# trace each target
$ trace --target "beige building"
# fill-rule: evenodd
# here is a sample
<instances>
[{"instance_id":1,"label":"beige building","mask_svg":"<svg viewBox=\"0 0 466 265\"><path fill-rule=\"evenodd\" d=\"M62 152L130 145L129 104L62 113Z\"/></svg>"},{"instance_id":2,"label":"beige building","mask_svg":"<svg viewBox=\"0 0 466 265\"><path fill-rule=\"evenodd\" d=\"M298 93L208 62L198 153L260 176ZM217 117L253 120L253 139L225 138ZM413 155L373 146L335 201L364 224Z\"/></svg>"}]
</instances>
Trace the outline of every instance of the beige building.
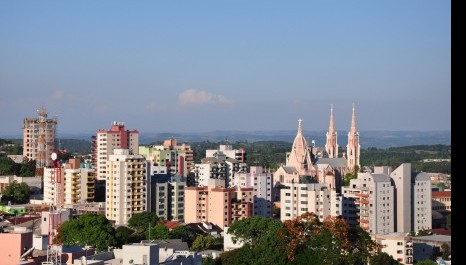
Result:
<instances>
[{"instance_id":1,"label":"beige building","mask_svg":"<svg viewBox=\"0 0 466 265\"><path fill-rule=\"evenodd\" d=\"M54 149L54 143L56 135L57 118L47 118L47 113L45 108L41 107L38 111L39 118L25 118L23 121L23 156L30 160L36 160L36 168L42 168L50 166L51 161L50 157ZM36 175L42 176L42 171L38 175L36 171Z\"/></svg>"},{"instance_id":2,"label":"beige building","mask_svg":"<svg viewBox=\"0 0 466 265\"><path fill-rule=\"evenodd\" d=\"M432 210L433 210L444 213L447 212L451 212L451 191L432 191Z\"/></svg>"},{"instance_id":3,"label":"beige building","mask_svg":"<svg viewBox=\"0 0 466 265\"><path fill-rule=\"evenodd\" d=\"M152 165L151 169L153 174L163 174L178 175L186 177L194 168L193 155L193 151L190 146L184 143L178 146L176 139L172 138L164 141L163 145L143 146L139 146L139 154L144 155L148 161L151 161Z\"/></svg>"},{"instance_id":4,"label":"beige building","mask_svg":"<svg viewBox=\"0 0 466 265\"><path fill-rule=\"evenodd\" d=\"M141 155L132 155L128 149L114 149L112 154L106 164L106 217L117 225L126 225L133 214L140 213L146 211L147 182L145 158Z\"/></svg>"},{"instance_id":5,"label":"beige building","mask_svg":"<svg viewBox=\"0 0 466 265\"><path fill-rule=\"evenodd\" d=\"M280 203L281 207L281 221L284 221L294 219L300 216L304 213L309 212L315 213L318 217L321 222L328 216L337 216L341 215L341 196L338 196L335 190L331 190L324 183L312 183L308 184L300 183L287 183L284 188L281 189Z\"/></svg>"},{"instance_id":6,"label":"beige building","mask_svg":"<svg viewBox=\"0 0 466 265\"><path fill-rule=\"evenodd\" d=\"M389 234L375 234L370 237L380 246L380 250L392 256L396 260L403 264L414 264L413 253L413 243L410 237L403 233L391 233Z\"/></svg>"},{"instance_id":7,"label":"beige building","mask_svg":"<svg viewBox=\"0 0 466 265\"><path fill-rule=\"evenodd\" d=\"M233 221L247 218L253 215L253 188L226 188L213 185L201 187L185 187L185 223L210 222L218 226L223 229L226 226L230 226Z\"/></svg>"},{"instance_id":8,"label":"beige building","mask_svg":"<svg viewBox=\"0 0 466 265\"><path fill-rule=\"evenodd\" d=\"M91 145L93 157L92 160L93 166L96 170L97 180L106 180L107 168L106 164L109 156L113 154L113 150L119 148L128 149L130 154L139 155L139 132L136 130L125 130L124 123L114 121L110 130L98 130L97 135L93 137L92 146Z\"/></svg>"},{"instance_id":9,"label":"beige building","mask_svg":"<svg viewBox=\"0 0 466 265\"><path fill-rule=\"evenodd\" d=\"M55 171L55 168L46 168L44 171L44 203L51 205L52 203L57 206L62 206L65 204L69 205L81 203L93 202L95 195L95 170L88 167L80 167L80 159L75 158L69 159L68 163L62 164L59 169ZM61 187L63 187L63 193L60 195L56 192L58 179L59 178L62 183Z\"/></svg>"}]
</instances>

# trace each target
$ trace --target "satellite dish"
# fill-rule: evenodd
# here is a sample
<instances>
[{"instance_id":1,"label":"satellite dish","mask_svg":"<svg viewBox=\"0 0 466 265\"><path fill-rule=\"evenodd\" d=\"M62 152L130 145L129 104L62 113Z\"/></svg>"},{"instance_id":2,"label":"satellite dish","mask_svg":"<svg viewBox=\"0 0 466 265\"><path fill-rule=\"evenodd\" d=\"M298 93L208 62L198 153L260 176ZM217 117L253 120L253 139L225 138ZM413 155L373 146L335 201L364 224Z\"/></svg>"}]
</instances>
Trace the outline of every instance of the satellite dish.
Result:
<instances>
[{"instance_id":1,"label":"satellite dish","mask_svg":"<svg viewBox=\"0 0 466 265\"><path fill-rule=\"evenodd\" d=\"M54 162L57 158L57 153L53 152L51 155L51 158Z\"/></svg>"}]
</instances>

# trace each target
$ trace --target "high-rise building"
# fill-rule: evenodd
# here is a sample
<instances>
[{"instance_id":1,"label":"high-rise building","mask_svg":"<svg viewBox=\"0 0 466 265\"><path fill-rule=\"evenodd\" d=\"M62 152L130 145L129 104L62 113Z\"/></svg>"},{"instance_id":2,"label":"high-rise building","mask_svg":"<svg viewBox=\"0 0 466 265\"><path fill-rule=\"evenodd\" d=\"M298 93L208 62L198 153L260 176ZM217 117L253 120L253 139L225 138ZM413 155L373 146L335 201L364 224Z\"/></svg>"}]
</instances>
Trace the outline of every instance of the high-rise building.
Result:
<instances>
[{"instance_id":1,"label":"high-rise building","mask_svg":"<svg viewBox=\"0 0 466 265\"><path fill-rule=\"evenodd\" d=\"M411 200L412 204L411 209L411 213L412 231L418 232L420 230L427 230L432 229L432 202L433 204L432 194L431 181L429 176L424 172L415 175L412 179L412 190L411 194L412 198Z\"/></svg>"},{"instance_id":2,"label":"high-rise building","mask_svg":"<svg viewBox=\"0 0 466 265\"><path fill-rule=\"evenodd\" d=\"M41 107L38 111L39 118L25 118L23 121L23 156L30 160L36 160L36 175L41 176L43 175L43 168L50 166L50 157L55 148L54 147L54 143L56 135L57 118L47 118L48 114L45 108Z\"/></svg>"},{"instance_id":3,"label":"high-rise building","mask_svg":"<svg viewBox=\"0 0 466 265\"><path fill-rule=\"evenodd\" d=\"M61 205L71 205L75 204L93 202L95 194L95 170L83 164L81 167L80 158L71 158L68 162L61 165L59 170L55 170L55 168L46 168L44 171L44 202L48 204ZM58 174L63 184L63 197L60 199L64 200L60 202L55 201L61 196L57 196L56 187L53 183L57 181L52 181L52 177L56 178L55 174Z\"/></svg>"},{"instance_id":4,"label":"high-rise building","mask_svg":"<svg viewBox=\"0 0 466 265\"><path fill-rule=\"evenodd\" d=\"M150 185L148 191L148 211L156 213L158 217L165 219L163 220L178 221L184 222L184 190L186 186L186 182L181 180L180 176L171 176L167 174L155 174L150 176Z\"/></svg>"},{"instance_id":5,"label":"high-rise building","mask_svg":"<svg viewBox=\"0 0 466 265\"><path fill-rule=\"evenodd\" d=\"M107 173L107 168L106 164L109 156L113 154L113 150L117 148L128 149L130 154L134 154L135 155L139 154L139 132L136 130L125 130L125 127L123 123L114 121L112 125L110 130L98 130L97 135L93 137L92 146L93 159L92 159L94 168L96 169L97 180L105 180Z\"/></svg>"},{"instance_id":6,"label":"high-rise building","mask_svg":"<svg viewBox=\"0 0 466 265\"><path fill-rule=\"evenodd\" d=\"M171 174L172 176L177 175L185 177L194 169L193 155L193 151L190 146L184 143L180 145L177 145L177 140L172 138L164 141L163 145L145 146L139 146L139 154L144 155L148 161L151 161L153 170L155 174Z\"/></svg>"},{"instance_id":7,"label":"high-rise building","mask_svg":"<svg viewBox=\"0 0 466 265\"><path fill-rule=\"evenodd\" d=\"M355 225L359 224L361 228L371 234L385 234L395 232L394 220L395 214L394 188L391 184L390 176L385 174L365 173L358 173L357 179L352 179L349 186L342 187L342 200L343 204L342 211L342 215L349 225Z\"/></svg>"},{"instance_id":8,"label":"high-rise building","mask_svg":"<svg viewBox=\"0 0 466 265\"><path fill-rule=\"evenodd\" d=\"M281 214L281 220L284 221L296 218L307 212L312 212L316 214L320 221L322 221L328 216L337 216L341 215L341 196L337 195L336 191L328 188L324 183L286 183L284 188L280 190L281 194L280 198Z\"/></svg>"},{"instance_id":9,"label":"high-rise building","mask_svg":"<svg viewBox=\"0 0 466 265\"><path fill-rule=\"evenodd\" d=\"M228 157L221 151L217 151L211 156L205 158L201 160L201 163L196 163L195 166L194 173L195 181L197 186L207 186L210 179L220 179L224 180L228 188L233 185L232 181L235 175L241 172L247 172L247 164L233 158Z\"/></svg>"},{"instance_id":10,"label":"high-rise building","mask_svg":"<svg viewBox=\"0 0 466 265\"><path fill-rule=\"evenodd\" d=\"M126 149L116 149L115 147L106 164L106 217L117 225L126 225L128 221L134 214L146 211L147 182L146 169L146 162L144 156L140 155L130 154L130 150Z\"/></svg>"},{"instance_id":11,"label":"high-rise building","mask_svg":"<svg viewBox=\"0 0 466 265\"><path fill-rule=\"evenodd\" d=\"M272 193L273 189L272 183L273 177L270 172L265 172L262 166L251 166L249 172L250 173L241 172L243 173L237 173L232 181L232 187L250 188L254 188L253 196L254 194L254 216L272 217L273 211L273 197Z\"/></svg>"},{"instance_id":12,"label":"high-rise building","mask_svg":"<svg viewBox=\"0 0 466 265\"><path fill-rule=\"evenodd\" d=\"M348 131L348 135L347 154L346 152L347 158L348 166L351 171L352 171L356 168L354 167L360 168L360 154L359 133L356 127L355 110L354 105L353 103L352 116L351 127L349 133Z\"/></svg>"},{"instance_id":13,"label":"high-rise building","mask_svg":"<svg viewBox=\"0 0 466 265\"><path fill-rule=\"evenodd\" d=\"M211 222L223 229L226 226L230 226L233 221L247 218L253 216L253 188L231 188L217 187L213 185L201 187L185 187L185 223Z\"/></svg>"}]
</instances>

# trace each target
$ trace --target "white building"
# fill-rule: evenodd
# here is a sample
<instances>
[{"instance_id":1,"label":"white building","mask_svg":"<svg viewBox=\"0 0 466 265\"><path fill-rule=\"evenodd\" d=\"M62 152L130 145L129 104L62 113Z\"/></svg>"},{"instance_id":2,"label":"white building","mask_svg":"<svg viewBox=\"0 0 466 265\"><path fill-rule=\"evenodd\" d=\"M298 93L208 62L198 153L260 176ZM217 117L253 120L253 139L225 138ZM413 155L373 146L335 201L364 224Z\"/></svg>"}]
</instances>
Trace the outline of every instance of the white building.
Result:
<instances>
[{"instance_id":1,"label":"white building","mask_svg":"<svg viewBox=\"0 0 466 265\"><path fill-rule=\"evenodd\" d=\"M386 253L389 255L393 256L393 258L403 264L414 264L413 257L413 243L410 236L403 233L391 233L389 234L377 234L370 236L374 241L381 246L381 251Z\"/></svg>"},{"instance_id":2,"label":"white building","mask_svg":"<svg viewBox=\"0 0 466 265\"><path fill-rule=\"evenodd\" d=\"M107 167L106 172L106 217L117 225L126 225L133 214L140 213L146 211L147 182L145 158L141 155L131 155L128 149L113 149L114 154L109 156L109 159L106 164Z\"/></svg>"},{"instance_id":3,"label":"white building","mask_svg":"<svg viewBox=\"0 0 466 265\"><path fill-rule=\"evenodd\" d=\"M250 173L236 173L232 179L231 186L235 186L245 188L254 188L254 216L258 216L271 217L273 213L273 201L272 193L273 177L271 173L266 173L261 166L250 166Z\"/></svg>"},{"instance_id":4,"label":"white building","mask_svg":"<svg viewBox=\"0 0 466 265\"><path fill-rule=\"evenodd\" d=\"M391 184L390 177L384 174L362 173L358 173L357 179L352 179L349 186L342 187L343 217L350 225L355 225L359 223L362 229L366 230L369 234L385 234L394 232L394 189Z\"/></svg>"},{"instance_id":5,"label":"white building","mask_svg":"<svg viewBox=\"0 0 466 265\"><path fill-rule=\"evenodd\" d=\"M323 183L285 183L285 187L280 190L281 194L280 198L281 212L281 221L290 220L300 216L304 213L308 212L312 212L316 214L321 222L328 216L337 216L341 215L341 197L337 194L335 190L329 190L327 186Z\"/></svg>"},{"instance_id":6,"label":"white building","mask_svg":"<svg viewBox=\"0 0 466 265\"><path fill-rule=\"evenodd\" d=\"M232 158L237 160L242 163L246 163L246 152L244 148L237 149L233 149L232 145L226 144L224 145L219 145L219 148L216 150L206 150L206 158L211 157L215 157L217 152L221 152L229 158Z\"/></svg>"},{"instance_id":7,"label":"white building","mask_svg":"<svg viewBox=\"0 0 466 265\"><path fill-rule=\"evenodd\" d=\"M431 182L430 178L427 174L423 172L418 174L413 178L414 182L412 186L412 218L411 216L412 224L412 230L417 233L420 230L425 230L432 229L432 201Z\"/></svg>"},{"instance_id":8,"label":"white building","mask_svg":"<svg viewBox=\"0 0 466 265\"><path fill-rule=\"evenodd\" d=\"M139 132L136 130L125 130L125 126L122 122L118 122L114 121L110 130L98 130L97 135L93 137L92 145L93 161L93 165L96 170L97 180L105 180L107 173L107 168L106 164L109 156L113 154L113 149L119 148L128 149L131 154L139 154Z\"/></svg>"}]
</instances>

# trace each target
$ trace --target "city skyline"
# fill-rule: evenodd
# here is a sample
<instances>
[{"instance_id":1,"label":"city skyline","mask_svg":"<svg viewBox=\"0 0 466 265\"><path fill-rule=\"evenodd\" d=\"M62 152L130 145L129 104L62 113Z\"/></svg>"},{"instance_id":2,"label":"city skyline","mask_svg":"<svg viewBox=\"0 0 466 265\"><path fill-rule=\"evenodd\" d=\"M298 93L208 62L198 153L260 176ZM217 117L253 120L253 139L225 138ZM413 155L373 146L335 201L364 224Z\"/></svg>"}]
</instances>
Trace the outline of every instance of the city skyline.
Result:
<instances>
[{"instance_id":1,"label":"city skyline","mask_svg":"<svg viewBox=\"0 0 466 265\"><path fill-rule=\"evenodd\" d=\"M331 103L334 110L336 131L349 131L352 105L355 104L358 130L451 130L451 3L440 1L406 2L399 1L323 2L295 2L291 4L277 1L221 3L210 1L197 2L157 3L148 1L128 2L42 2L38 3L0 2L0 36L4 41L0 43L0 88L2 92L0 99L0 134L20 134L23 118L37 116L36 109L45 106L50 117L58 116L58 133L94 133L99 129L106 128L114 121L123 121L128 129L137 129L142 132L197 132L221 130L295 130L298 119L303 119L303 129L315 131L328 130Z\"/></svg>"}]
</instances>

